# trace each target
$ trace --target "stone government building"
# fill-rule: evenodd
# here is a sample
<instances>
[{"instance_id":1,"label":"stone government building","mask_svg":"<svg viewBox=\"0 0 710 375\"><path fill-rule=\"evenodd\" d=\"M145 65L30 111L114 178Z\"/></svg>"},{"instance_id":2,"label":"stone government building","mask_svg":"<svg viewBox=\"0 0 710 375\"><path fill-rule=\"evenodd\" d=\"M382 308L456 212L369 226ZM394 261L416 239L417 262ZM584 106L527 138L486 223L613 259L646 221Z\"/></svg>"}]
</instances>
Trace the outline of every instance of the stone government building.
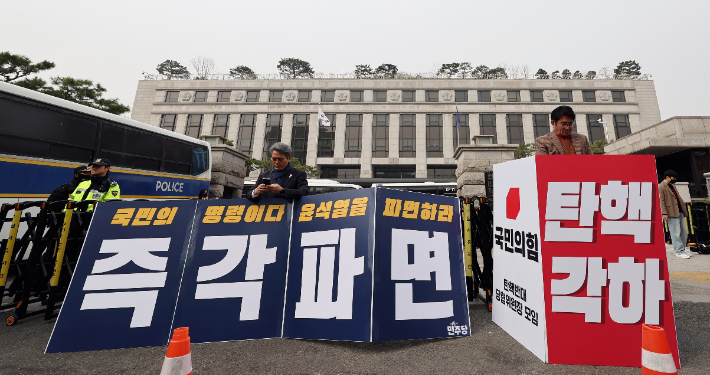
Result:
<instances>
[{"instance_id":1,"label":"stone government building","mask_svg":"<svg viewBox=\"0 0 710 375\"><path fill-rule=\"evenodd\" d=\"M605 138L604 125L598 121L606 122L610 142L661 122L654 82L643 77L635 80L515 79L360 79L140 80L131 116L135 120L191 136L220 135L234 142L236 148L256 159L265 160L267 147L278 141L290 144L299 160L322 169L322 177L365 186L382 182L454 181L456 165L454 154L458 144L470 144L474 135L490 135L497 144L534 143L536 137L551 131L549 113L559 105L569 105L577 112L576 131L588 136L591 142ZM319 106L326 114L334 126L325 128L318 121ZM455 113L458 107L462 126L457 134Z\"/></svg>"}]
</instances>

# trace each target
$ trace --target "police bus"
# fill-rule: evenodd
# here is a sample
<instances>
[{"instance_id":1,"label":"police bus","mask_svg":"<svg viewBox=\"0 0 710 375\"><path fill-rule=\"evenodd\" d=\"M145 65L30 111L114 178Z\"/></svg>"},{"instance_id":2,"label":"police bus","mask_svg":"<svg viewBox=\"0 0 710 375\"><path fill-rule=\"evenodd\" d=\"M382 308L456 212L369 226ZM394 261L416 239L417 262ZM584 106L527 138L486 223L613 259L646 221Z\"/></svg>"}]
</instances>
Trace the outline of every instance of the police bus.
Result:
<instances>
[{"instance_id":1,"label":"police bus","mask_svg":"<svg viewBox=\"0 0 710 375\"><path fill-rule=\"evenodd\" d=\"M360 185L339 183L338 181L326 179L307 179L309 188L309 195L313 195L327 193L350 190L363 188ZM244 184L242 197L246 199L246 193L253 189L255 185L256 179L245 179Z\"/></svg>"},{"instance_id":2,"label":"police bus","mask_svg":"<svg viewBox=\"0 0 710 375\"><path fill-rule=\"evenodd\" d=\"M428 182L416 183L384 183L374 184L373 186L399 190L431 194L437 195L457 197L457 182L434 182L426 181Z\"/></svg>"},{"instance_id":3,"label":"police bus","mask_svg":"<svg viewBox=\"0 0 710 375\"><path fill-rule=\"evenodd\" d=\"M0 177L0 202L9 203L21 201L46 199L55 188L72 180L74 167L86 165L97 158L108 158L111 162L110 178L118 182L121 190L121 198L135 199L196 198L201 189L208 189L211 176L210 144L193 138L17 86L0 82Z\"/></svg>"}]
</instances>

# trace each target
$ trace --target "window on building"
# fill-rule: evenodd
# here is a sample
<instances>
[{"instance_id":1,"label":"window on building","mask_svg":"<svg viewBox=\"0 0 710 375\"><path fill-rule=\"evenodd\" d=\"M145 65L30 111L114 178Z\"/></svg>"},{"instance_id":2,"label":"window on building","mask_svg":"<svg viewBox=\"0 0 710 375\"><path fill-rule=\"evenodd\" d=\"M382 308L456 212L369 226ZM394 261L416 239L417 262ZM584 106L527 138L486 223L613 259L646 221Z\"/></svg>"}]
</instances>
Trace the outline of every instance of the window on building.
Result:
<instances>
[{"instance_id":1,"label":"window on building","mask_svg":"<svg viewBox=\"0 0 710 375\"><path fill-rule=\"evenodd\" d=\"M545 114L533 114L533 121L534 137L536 138L550 133L550 128L549 115Z\"/></svg>"},{"instance_id":2,"label":"window on building","mask_svg":"<svg viewBox=\"0 0 710 375\"><path fill-rule=\"evenodd\" d=\"M372 131L373 135L372 140L372 157L388 157L389 131L389 114L375 114L373 117L373 127Z\"/></svg>"},{"instance_id":3,"label":"window on building","mask_svg":"<svg viewBox=\"0 0 710 375\"><path fill-rule=\"evenodd\" d=\"M426 117L426 145L427 157L443 157L443 134L442 115L438 114L428 114Z\"/></svg>"},{"instance_id":4,"label":"window on building","mask_svg":"<svg viewBox=\"0 0 710 375\"><path fill-rule=\"evenodd\" d=\"M351 90L350 93L350 101L353 102L362 102L363 100L363 91L361 90Z\"/></svg>"},{"instance_id":5,"label":"window on building","mask_svg":"<svg viewBox=\"0 0 710 375\"><path fill-rule=\"evenodd\" d=\"M402 102L414 102L415 100L415 91L413 90L403 90L402 93Z\"/></svg>"},{"instance_id":6,"label":"window on building","mask_svg":"<svg viewBox=\"0 0 710 375\"><path fill-rule=\"evenodd\" d=\"M439 91L437 90L428 90L425 92L426 98L426 102L438 102L439 100Z\"/></svg>"},{"instance_id":7,"label":"window on building","mask_svg":"<svg viewBox=\"0 0 710 375\"><path fill-rule=\"evenodd\" d=\"M508 144L520 144L524 143L524 138L522 122L522 114L506 114L507 127L506 125L507 131Z\"/></svg>"},{"instance_id":8,"label":"window on building","mask_svg":"<svg viewBox=\"0 0 710 375\"><path fill-rule=\"evenodd\" d=\"M354 91L350 91L350 101L353 102L361 102L362 100L362 90L356 90Z\"/></svg>"},{"instance_id":9,"label":"window on building","mask_svg":"<svg viewBox=\"0 0 710 375\"><path fill-rule=\"evenodd\" d=\"M335 90L326 90L322 91L322 96L321 101L324 102L334 102L335 94Z\"/></svg>"},{"instance_id":10,"label":"window on building","mask_svg":"<svg viewBox=\"0 0 710 375\"><path fill-rule=\"evenodd\" d=\"M161 116L160 126L163 130L164 129L172 131L175 131L175 127L176 119L177 115L173 114L165 114Z\"/></svg>"},{"instance_id":11,"label":"window on building","mask_svg":"<svg viewBox=\"0 0 710 375\"><path fill-rule=\"evenodd\" d=\"M596 102L596 100L595 91L582 91L583 95L583 101L586 102Z\"/></svg>"},{"instance_id":12,"label":"window on building","mask_svg":"<svg viewBox=\"0 0 710 375\"><path fill-rule=\"evenodd\" d=\"M401 179L412 179L416 178L416 165L373 165L373 172L374 178Z\"/></svg>"},{"instance_id":13,"label":"window on building","mask_svg":"<svg viewBox=\"0 0 710 375\"><path fill-rule=\"evenodd\" d=\"M543 93L543 91L541 90L532 90L534 91L530 91L531 97L531 101L534 102L544 102Z\"/></svg>"},{"instance_id":14,"label":"window on building","mask_svg":"<svg viewBox=\"0 0 710 375\"><path fill-rule=\"evenodd\" d=\"M284 91L279 90L277 91L270 91L269 94L269 102L282 102L283 92Z\"/></svg>"},{"instance_id":15,"label":"window on building","mask_svg":"<svg viewBox=\"0 0 710 375\"><path fill-rule=\"evenodd\" d=\"M457 128L457 116L455 113L453 116L453 127L454 151L459 145L470 144L471 135L470 134L469 119L469 114L459 114L460 124L460 128Z\"/></svg>"},{"instance_id":16,"label":"window on building","mask_svg":"<svg viewBox=\"0 0 710 375\"><path fill-rule=\"evenodd\" d=\"M320 178L335 179L360 179L360 166L321 166L320 168L322 173Z\"/></svg>"},{"instance_id":17,"label":"window on building","mask_svg":"<svg viewBox=\"0 0 710 375\"><path fill-rule=\"evenodd\" d=\"M629 121L629 115L614 115L614 126L617 139L624 137L632 133L631 132Z\"/></svg>"},{"instance_id":18,"label":"window on building","mask_svg":"<svg viewBox=\"0 0 710 375\"><path fill-rule=\"evenodd\" d=\"M332 126L323 126L322 122L319 119L319 129L318 144L317 157L333 157L334 155L335 130L336 124L336 114L326 114L326 116L330 121Z\"/></svg>"},{"instance_id":19,"label":"window on building","mask_svg":"<svg viewBox=\"0 0 710 375\"><path fill-rule=\"evenodd\" d=\"M491 91L483 91L479 90L478 92L477 90L478 98L478 102L491 102Z\"/></svg>"},{"instance_id":20,"label":"window on building","mask_svg":"<svg viewBox=\"0 0 710 375\"><path fill-rule=\"evenodd\" d=\"M263 150L263 161L270 160L271 156L268 151L268 148L274 144L281 141L282 125L282 120L283 116L279 114L268 114L266 120L265 135L264 139Z\"/></svg>"},{"instance_id":21,"label":"window on building","mask_svg":"<svg viewBox=\"0 0 710 375\"><path fill-rule=\"evenodd\" d=\"M247 91L246 100L246 102L258 102L259 100L259 96L260 92L258 91Z\"/></svg>"},{"instance_id":22,"label":"window on building","mask_svg":"<svg viewBox=\"0 0 710 375\"><path fill-rule=\"evenodd\" d=\"M412 114L400 114L399 141L399 157L415 157L416 149L416 115Z\"/></svg>"},{"instance_id":23,"label":"window on building","mask_svg":"<svg viewBox=\"0 0 710 375\"><path fill-rule=\"evenodd\" d=\"M374 101L377 102L386 102L387 95L387 91L383 90L375 90L374 93Z\"/></svg>"},{"instance_id":24,"label":"window on building","mask_svg":"<svg viewBox=\"0 0 710 375\"><path fill-rule=\"evenodd\" d=\"M311 91L309 90L305 91L299 91L298 94L298 102L310 102L311 100Z\"/></svg>"},{"instance_id":25,"label":"window on building","mask_svg":"<svg viewBox=\"0 0 710 375\"><path fill-rule=\"evenodd\" d=\"M344 157L360 157L361 153L362 133L362 121L363 115L359 114L348 114L346 117L345 149Z\"/></svg>"},{"instance_id":26,"label":"window on building","mask_svg":"<svg viewBox=\"0 0 710 375\"><path fill-rule=\"evenodd\" d=\"M612 96L613 102L626 102L625 98L625 94L624 91L612 91Z\"/></svg>"},{"instance_id":27,"label":"window on building","mask_svg":"<svg viewBox=\"0 0 710 375\"><path fill-rule=\"evenodd\" d=\"M166 93L165 102L178 102L179 95L179 91L167 91Z\"/></svg>"},{"instance_id":28,"label":"window on building","mask_svg":"<svg viewBox=\"0 0 710 375\"><path fill-rule=\"evenodd\" d=\"M606 138L603 124L600 122L602 119L602 114L586 114L588 130L589 138L589 142L592 143Z\"/></svg>"},{"instance_id":29,"label":"window on building","mask_svg":"<svg viewBox=\"0 0 710 375\"><path fill-rule=\"evenodd\" d=\"M520 91L507 91L507 96L508 102L520 102Z\"/></svg>"},{"instance_id":30,"label":"window on building","mask_svg":"<svg viewBox=\"0 0 710 375\"><path fill-rule=\"evenodd\" d=\"M203 115L195 115L193 114L188 116L187 125L186 129L185 134L192 137L197 138L200 136L202 123Z\"/></svg>"},{"instance_id":31,"label":"window on building","mask_svg":"<svg viewBox=\"0 0 710 375\"><path fill-rule=\"evenodd\" d=\"M231 91L219 91L218 94L217 101L220 102L229 102L230 100L231 95Z\"/></svg>"},{"instance_id":32,"label":"window on building","mask_svg":"<svg viewBox=\"0 0 710 375\"><path fill-rule=\"evenodd\" d=\"M492 143L497 144L496 118L495 114L479 114L480 135L493 135Z\"/></svg>"},{"instance_id":33,"label":"window on building","mask_svg":"<svg viewBox=\"0 0 710 375\"><path fill-rule=\"evenodd\" d=\"M212 131L212 135L218 135L226 138L228 130L229 114L219 114L215 116Z\"/></svg>"},{"instance_id":34,"label":"window on building","mask_svg":"<svg viewBox=\"0 0 710 375\"><path fill-rule=\"evenodd\" d=\"M301 163L305 164L307 155L308 133L308 127L309 115L305 114L298 114L293 116L293 120L291 146L293 150L293 157L297 158Z\"/></svg>"},{"instance_id":35,"label":"window on building","mask_svg":"<svg viewBox=\"0 0 710 375\"><path fill-rule=\"evenodd\" d=\"M468 102L468 90L459 90L455 91L455 101L458 102Z\"/></svg>"},{"instance_id":36,"label":"window on building","mask_svg":"<svg viewBox=\"0 0 710 375\"><path fill-rule=\"evenodd\" d=\"M207 100L208 92L206 91L196 91L195 94L194 98L194 102L206 102Z\"/></svg>"},{"instance_id":37,"label":"window on building","mask_svg":"<svg viewBox=\"0 0 710 375\"><path fill-rule=\"evenodd\" d=\"M242 114L238 132L237 145L237 149L251 157L252 153L253 135L257 116L254 114Z\"/></svg>"},{"instance_id":38,"label":"window on building","mask_svg":"<svg viewBox=\"0 0 710 375\"><path fill-rule=\"evenodd\" d=\"M563 90L565 91L560 90L562 91L559 91L559 96L560 102L573 102L573 98L572 91L568 90Z\"/></svg>"},{"instance_id":39,"label":"window on building","mask_svg":"<svg viewBox=\"0 0 710 375\"><path fill-rule=\"evenodd\" d=\"M451 181L456 181L456 171L457 165L427 165L427 179L443 179Z\"/></svg>"}]
</instances>

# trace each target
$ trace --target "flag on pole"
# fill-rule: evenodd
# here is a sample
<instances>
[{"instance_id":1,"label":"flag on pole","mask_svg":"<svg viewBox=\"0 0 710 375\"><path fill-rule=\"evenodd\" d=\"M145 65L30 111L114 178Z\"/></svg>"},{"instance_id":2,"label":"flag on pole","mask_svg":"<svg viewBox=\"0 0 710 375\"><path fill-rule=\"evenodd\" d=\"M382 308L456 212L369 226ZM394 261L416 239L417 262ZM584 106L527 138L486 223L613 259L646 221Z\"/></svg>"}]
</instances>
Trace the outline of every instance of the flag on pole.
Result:
<instances>
[{"instance_id":1,"label":"flag on pole","mask_svg":"<svg viewBox=\"0 0 710 375\"><path fill-rule=\"evenodd\" d=\"M323 112L321 108L319 108L319 110L318 117L321 122L322 125L327 127L331 126L331 122Z\"/></svg>"},{"instance_id":2,"label":"flag on pole","mask_svg":"<svg viewBox=\"0 0 710 375\"><path fill-rule=\"evenodd\" d=\"M457 130L460 129L460 117L459 112L457 107L456 106L457 115L456 113L457 117Z\"/></svg>"}]
</instances>

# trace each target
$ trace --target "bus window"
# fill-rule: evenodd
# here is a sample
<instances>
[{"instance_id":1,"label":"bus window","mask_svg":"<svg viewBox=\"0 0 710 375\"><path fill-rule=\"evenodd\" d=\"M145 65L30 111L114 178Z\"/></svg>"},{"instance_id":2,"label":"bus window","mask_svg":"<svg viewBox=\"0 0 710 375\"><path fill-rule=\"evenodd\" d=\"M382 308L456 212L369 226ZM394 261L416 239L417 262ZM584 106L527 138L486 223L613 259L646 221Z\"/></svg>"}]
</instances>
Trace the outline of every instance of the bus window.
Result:
<instances>
[{"instance_id":1,"label":"bus window","mask_svg":"<svg viewBox=\"0 0 710 375\"><path fill-rule=\"evenodd\" d=\"M11 154L84 162L90 161L93 154L98 124L92 120L72 114L52 110L0 97L0 134L4 139L0 144L0 152Z\"/></svg>"},{"instance_id":2,"label":"bus window","mask_svg":"<svg viewBox=\"0 0 710 375\"><path fill-rule=\"evenodd\" d=\"M165 139L165 154L164 171L169 173L186 174L190 174L192 158L192 146L189 144L169 139Z\"/></svg>"},{"instance_id":3,"label":"bus window","mask_svg":"<svg viewBox=\"0 0 710 375\"><path fill-rule=\"evenodd\" d=\"M209 168L209 153L206 147L199 146L195 146L193 149L192 175L198 175L202 173Z\"/></svg>"},{"instance_id":4,"label":"bus window","mask_svg":"<svg viewBox=\"0 0 710 375\"><path fill-rule=\"evenodd\" d=\"M104 157L110 159L115 166L124 167L147 170L159 171L162 157L162 141L161 137L111 124L104 123L102 129L99 157Z\"/></svg>"}]
</instances>

